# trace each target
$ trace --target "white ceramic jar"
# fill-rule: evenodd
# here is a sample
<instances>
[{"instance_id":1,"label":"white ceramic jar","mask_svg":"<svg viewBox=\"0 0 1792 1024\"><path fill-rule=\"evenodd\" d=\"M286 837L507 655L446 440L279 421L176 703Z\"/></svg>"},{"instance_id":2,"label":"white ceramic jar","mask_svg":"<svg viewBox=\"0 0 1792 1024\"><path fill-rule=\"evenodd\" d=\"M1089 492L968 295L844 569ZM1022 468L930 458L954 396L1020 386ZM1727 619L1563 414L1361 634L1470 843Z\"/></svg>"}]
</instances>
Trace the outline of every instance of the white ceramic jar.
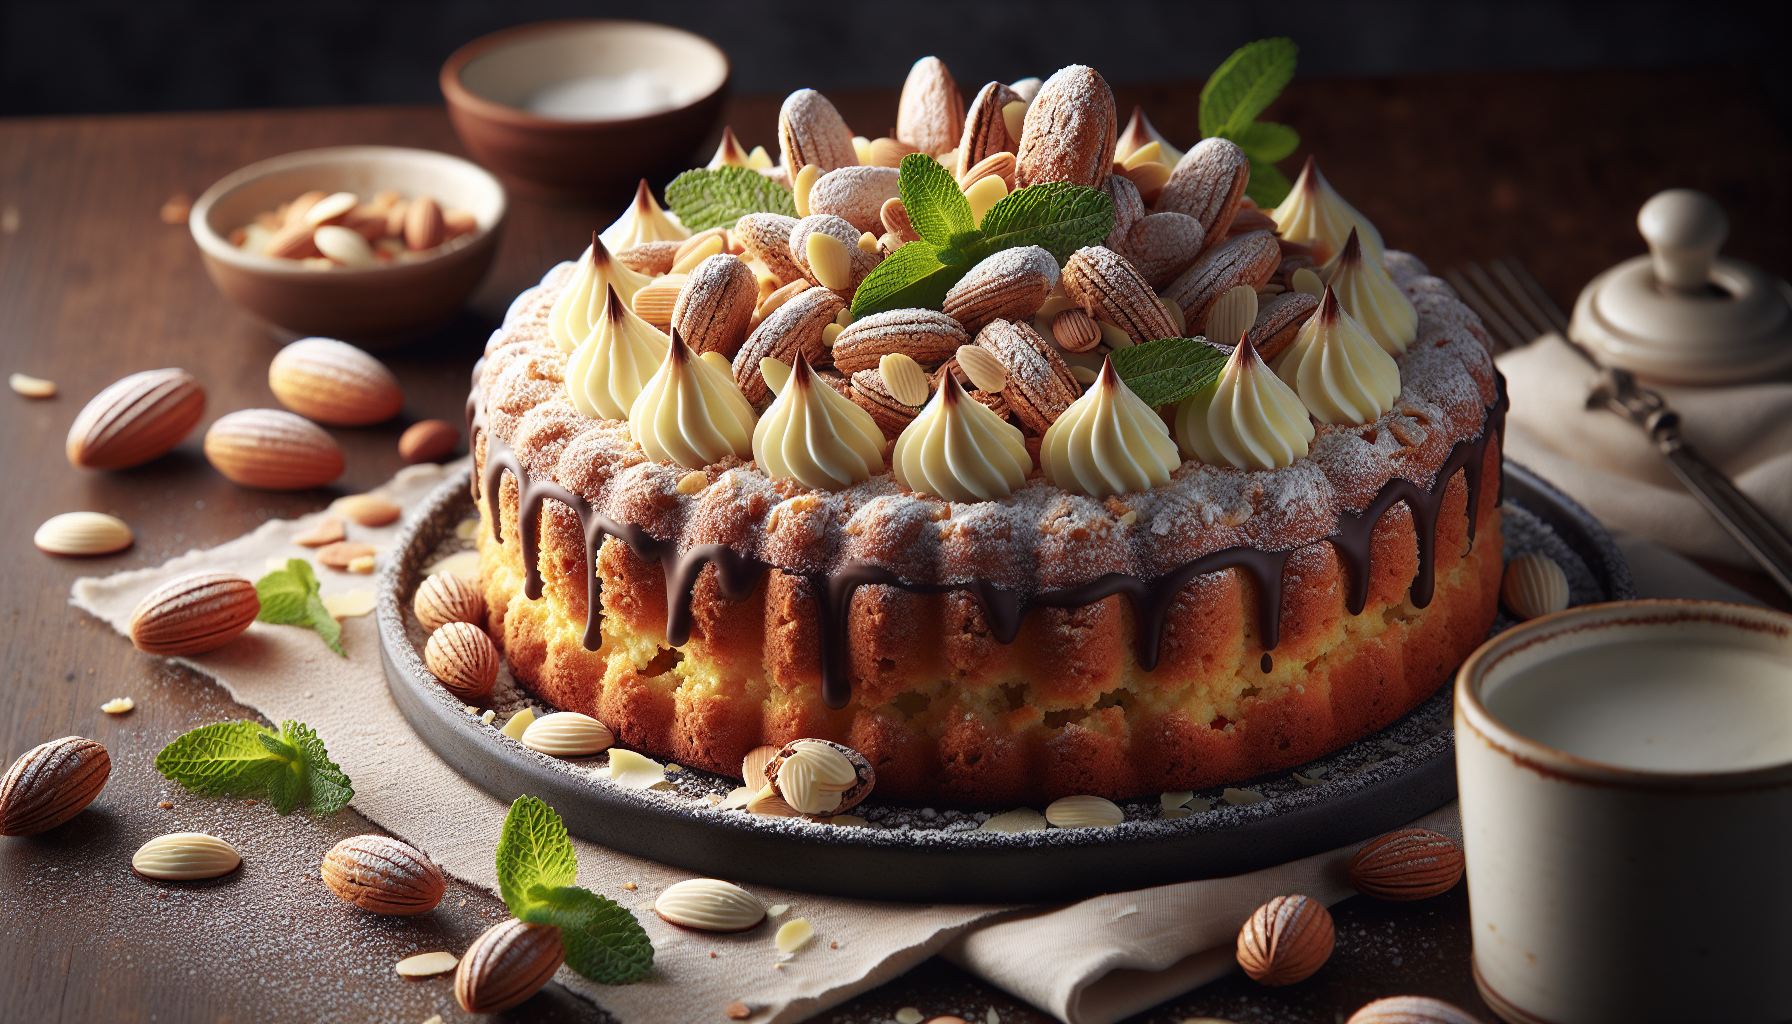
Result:
<instances>
[{"instance_id":1,"label":"white ceramic jar","mask_svg":"<svg viewBox=\"0 0 1792 1024\"><path fill-rule=\"evenodd\" d=\"M1527 622L1487 642L1462 666L1456 684L1456 749L1473 932L1475 977L1484 998L1504 1020L1526 1024L1745 1024L1792 1019L1792 757L1792 616L1757 608L1698 601L1637 601L1579 607Z\"/></svg>"}]
</instances>

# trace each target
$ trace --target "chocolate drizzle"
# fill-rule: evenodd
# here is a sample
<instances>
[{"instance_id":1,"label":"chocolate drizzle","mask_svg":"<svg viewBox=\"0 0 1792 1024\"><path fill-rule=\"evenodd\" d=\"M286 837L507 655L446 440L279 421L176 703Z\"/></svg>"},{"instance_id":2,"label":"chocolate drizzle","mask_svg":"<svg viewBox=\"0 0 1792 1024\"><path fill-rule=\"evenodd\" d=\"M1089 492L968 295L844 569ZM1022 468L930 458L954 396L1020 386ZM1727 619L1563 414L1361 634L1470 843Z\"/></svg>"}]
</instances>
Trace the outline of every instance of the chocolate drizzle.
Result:
<instances>
[{"instance_id":1,"label":"chocolate drizzle","mask_svg":"<svg viewBox=\"0 0 1792 1024\"><path fill-rule=\"evenodd\" d=\"M919 595L965 590L978 602L998 642L1014 643L1027 612L1038 607L1080 607L1122 593L1132 602L1139 627L1138 664L1148 672L1156 667L1167 613L1177 593L1196 576L1237 567L1251 577L1257 591L1261 646L1266 653L1279 643L1284 567L1292 551L1268 552L1238 545L1209 553L1150 579L1114 572L1079 586L1024 595L976 577L963 583L927 584L906 582L886 567L856 560L835 571L804 576L816 601L822 642L821 681L825 705L838 710L850 701L848 618L853 596L861 585L888 585ZM665 566L668 612L667 643L676 648L688 643L693 619L692 594L704 565L715 564L722 596L737 602L750 596L771 564L722 544L698 545L680 554L674 542L658 540L641 527L615 521L595 511L584 498L549 480L532 480L509 444L488 430L484 471L474 482L474 496L495 496L504 471L517 480L526 598L539 599L544 589L538 562L539 521L546 499L559 501L578 515L585 537L588 608L583 642L587 651L599 648L601 588L595 565L604 536L618 537L638 558ZM1398 477L1389 480L1362 512L1341 512L1337 531L1328 537L1351 576L1347 610L1360 615L1369 596L1371 536L1382 515L1398 503L1405 503L1413 516L1419 561L1410 596L1415 607L1427 607L1434 594L1437 520L1449 481L1461 470L1467 486L1468 535L1474 537L1488 442L1502 431L1508 403L1504 379L1496 373L1497 396L1477 437L1454 444L1429 489ZM483 361L474 370L475 389L467 405L469 439L475 439L483 417L476 390ZM492 539L502 542L500 517L493 515Z\"/></svg>"}]
</instances>

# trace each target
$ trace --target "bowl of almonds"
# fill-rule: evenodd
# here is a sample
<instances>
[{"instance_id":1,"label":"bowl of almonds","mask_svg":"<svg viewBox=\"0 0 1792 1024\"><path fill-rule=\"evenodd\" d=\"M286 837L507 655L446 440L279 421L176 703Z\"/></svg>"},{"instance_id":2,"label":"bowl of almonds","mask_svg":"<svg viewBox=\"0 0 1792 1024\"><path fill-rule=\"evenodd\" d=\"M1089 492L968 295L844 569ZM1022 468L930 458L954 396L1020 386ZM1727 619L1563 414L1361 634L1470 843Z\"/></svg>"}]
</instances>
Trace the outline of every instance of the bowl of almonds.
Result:
<instances>
[{"instance_id":1,"label":"bowl of almonds","mask_svg":"<svg viewBox=\"0 0 1792 1024\"><path fill-rule=\"evenodd\" d=\"M194 205L189 225L209 275L225 296L277 328L300 334L346 338L367 346L413 339L450 322L490 267L507 210L506 190L491 174L465 160L433 151L383 146L346 146L289 153L242 168L211 186Z\"/></svg>"}]
</instances>

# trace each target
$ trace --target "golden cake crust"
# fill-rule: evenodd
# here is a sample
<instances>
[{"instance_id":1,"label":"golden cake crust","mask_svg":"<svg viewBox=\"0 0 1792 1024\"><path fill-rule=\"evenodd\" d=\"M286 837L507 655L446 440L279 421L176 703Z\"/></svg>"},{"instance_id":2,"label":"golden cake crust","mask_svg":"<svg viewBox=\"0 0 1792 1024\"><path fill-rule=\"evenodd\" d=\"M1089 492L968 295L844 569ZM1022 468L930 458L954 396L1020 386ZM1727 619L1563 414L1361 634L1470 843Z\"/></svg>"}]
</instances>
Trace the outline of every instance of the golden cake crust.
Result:
<instances>
[{"instance_id":1,"label":"golden cake crust","mask_svg":"<svg viewBox=\"0 0 1792 1024\"><path fill-rule=\"evenodd\" d=\"M1387 267L1420 309L1419 338L1402 360L1403 390L1395 410L1365 427L1320 427L1310 457L1282 470L1249 472L1185 462L1164 488L1099 501L1068 494L1038 477L1003 501L956 505L903 492L886 473L841 492L812 491L731 458L706 470L709 486L690 496L677 491L685 469L649 462L620 422L583 418L564 396L564 359L546 333L546 313L568 273L565 264L519 298L489 346L477 381L482 410L474 441L478 480L495 452L511 453L529 480L563 486L598 513L684 551L714 543L772 566L743 601L726 597L714 564L703 568L692 591L690 642L669 648L666 571L612 536L596 557L602 604L598 650L584 649L587 606L585 529L573 508L549 498L539 512L540 599L526 597L517 478L506 471L481 499L481 578L491 627L519 680L544 701L602 719L626 745L684 764L735 775L746 750L806 736L841 741L871 758L885 797L944 803L1036 802L1083 792L1119 798L1211 786L1302 763L1392 722L1431 694L1485 635L1495 613L1501 570L1497 438L1478 449L1481 486L1470 539L1468 472L1455 472L1443 487L1437 518L1434 598L1420 609L1408 597L1421 563L1413 512L1395 503L1368 534L1369 594L1360 614L1347 611L1352 573L1329 538L1394 480L1429 486L1455 450L1492 429L1498 384L1478 321L1411 256L1389 252ZM1080 586L1113 572L1149 579L1231 547L1285 553L1277 644L1266 653L1256 582L1239 568L1196 575L1170 599L1154 669L1140 667L1139 610L1122 594L1077 607L1032 608L1013 643L1001 643L982 605L964 588L928 594L876 583L858 588L846 614L846 659L852 699L837 711L823 703L817 583L850 563L882 566L906 584L960 585L977 578L1025 595Z\"/></svg>"}]
</instances>

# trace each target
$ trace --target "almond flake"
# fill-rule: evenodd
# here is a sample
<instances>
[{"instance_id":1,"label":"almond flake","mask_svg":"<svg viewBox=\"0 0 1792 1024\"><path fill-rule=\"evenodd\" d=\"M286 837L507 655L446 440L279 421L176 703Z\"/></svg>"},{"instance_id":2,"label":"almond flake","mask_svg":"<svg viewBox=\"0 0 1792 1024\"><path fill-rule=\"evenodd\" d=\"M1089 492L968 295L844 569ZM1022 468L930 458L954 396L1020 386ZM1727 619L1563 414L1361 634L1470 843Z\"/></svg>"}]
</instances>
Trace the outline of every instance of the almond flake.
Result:
<instances>
[{"instance_id":1,"label":"almond flake","mask_svg":"<svg viewBox=\"0 0 1792 1024\"><path fill-rule=\"evenodd\" d=\"M798 918L787 922L779 928L775 938L775 944L778 951L787 955L793 954L805 946L814 937L814 929L806 919Z\"/></svg>"},{"instance_id":2,"label":"almond flake","mask_svg":"<svg viewBox=\"0 0 1792 1024\"><path fill-rule=\"evenodd\" d=\"M109 714L121 714L131 711L134 707L134 700L129 697L121 697L109 701L101 706L102 712Z\"/></svg>"},{"instance_id":3,"label":"almond flake","mask_svg":"<svg viewBox=\"0 0 1792 1024\"><path fill-rule=\"evenodd\" d=\"M377 602L375 593L371 590L360 589L349 592L329 595L322 599L326 610L336 619L366 616L374 610Z\"/></svg>"},{"instance_id":4,"label":"almond flake","mask_svg":"<svg viewBox=\"0 0 1792 1024\"><path fill-rule=\"evenodd\" d=\"M445 951L437 951L419 954L400 960L394 967L397 974L407 977L425 977L443 974L456 969L459 963L458 957Z\"/></svg>"}]
</instances>

